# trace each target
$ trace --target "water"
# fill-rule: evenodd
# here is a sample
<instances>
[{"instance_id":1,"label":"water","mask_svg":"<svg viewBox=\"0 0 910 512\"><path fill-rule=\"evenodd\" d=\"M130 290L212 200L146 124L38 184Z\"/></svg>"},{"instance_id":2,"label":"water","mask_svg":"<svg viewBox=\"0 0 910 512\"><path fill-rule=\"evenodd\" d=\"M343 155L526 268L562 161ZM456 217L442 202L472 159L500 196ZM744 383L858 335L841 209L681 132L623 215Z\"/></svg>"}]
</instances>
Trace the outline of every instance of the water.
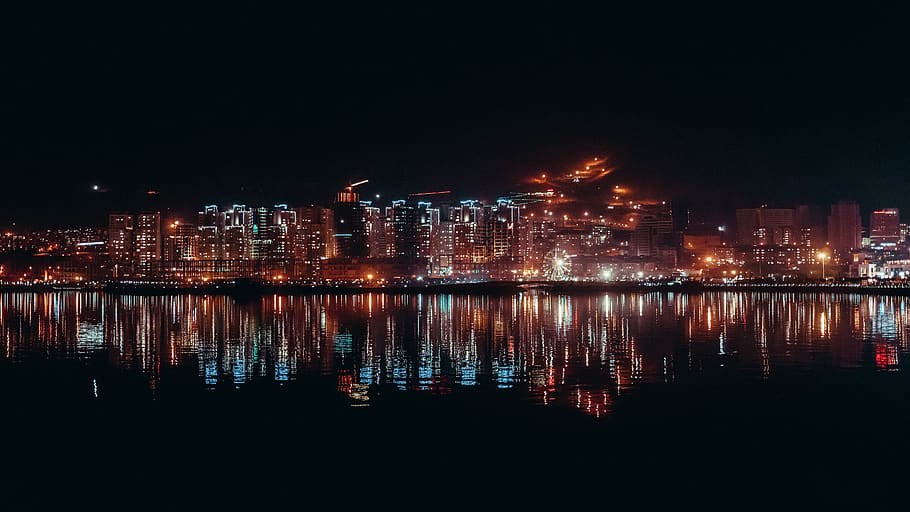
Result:
<instances>
[{"instance_id":1,"label":"water","mask_svg":"<svg viewBox=\"0 0 910 512\"><path fill-rule=\"evenodd\" d=\"M120 296L101 293L61 292L0 294L0 403L6 413L4 437L32 473L9 466L19 497L28 500L46 468L36 460L51 460L80 476L67 487L81 491L92 485L94 472L112 482L144 475L153 459L158 470L219 486L237 472L300 460L301 453L318 454L316 462L296 470L328 487L359 473L385 493L393 478L424 479L440 465L496 481L535 466L545 473L570 465L577 470L548 477L572 486L622 482L622 488L708 485L698 471L712 473L719 492L777 475L771 490L842 499L821 490L863 478L888 479L884 464L910 453L902 429L910 424L907 406L908 298L858 295L717 292L691 295L667 293L554 296L533 293L510 297L443 295L383 295L268 296L242 302L226 296ZM272 486L272 477L257 473L257 483ZM519 497L537 504L532 493ZM502 491L491 482L483 489Z\"/></svg>"},{"instance_id":2,"label":"water","mask_svg":"<svg viewBox=\"0 0 910 512\"><path fill-rule=\"evenodd\" d=\"M669 384L701 377L721 384L738 379L770 379L778 375L809 374L832 370L900 371L908 354L908 299L852 295L743 293L730 292L689 295L666 293L573 297L526 294L514 297L374 294L302 297L269 296L248 303L221 296L148 297L62 292L0 295L0 348L3 358L13 363L36 364L40 359L89 361L103 353L108 364L147 377L149 393L155 398L168 370L193 372L202 388L239 387L255 381L289 382L307 374L332 377L354 406L366 405L387 387L419 393L446 394L473 387L516 390L536 404L578 408L595 416L610 414L613 401L623 392L645 384ZM84 384L85 395L104 395L106 390Z\"/></svg>"}]
</instances>

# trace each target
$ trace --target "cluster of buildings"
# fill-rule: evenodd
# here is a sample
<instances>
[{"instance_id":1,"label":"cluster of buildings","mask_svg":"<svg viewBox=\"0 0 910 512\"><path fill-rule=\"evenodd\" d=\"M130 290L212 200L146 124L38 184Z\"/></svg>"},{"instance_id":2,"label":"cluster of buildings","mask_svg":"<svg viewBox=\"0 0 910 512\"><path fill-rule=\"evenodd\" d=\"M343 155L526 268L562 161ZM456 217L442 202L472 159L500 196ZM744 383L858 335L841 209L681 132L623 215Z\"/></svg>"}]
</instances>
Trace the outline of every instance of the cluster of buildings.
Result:
<instances>
[{"instance_id":1,"label":"cluster of buildings","mask_svg":"<svg viewBox=\"0 0 910 512\"><path fill-rule=\"evenodd\" d=\"M419 281L552 280L600 281L687 278L734 280L754 278L821 279L840 277L903 279L910 271L906 226L895 208L873 211L865 229L857 202L842 202L825 209L804 205L787 208L760 207L737 209L732 222L702 217L697 210L665 201L635 201L622 196L618 186L601 201L580 200L553 189L537 193L513 194L493 201L453 200L444 192L420 193L382 205L357 193L360 183L351 184L336 194L331 206L205 206L192 218L163 218L159 211L110 213L106 229L50 230L20 234L9 232L0 237L0 281L85 281L212 282L241 279L304 283L357 283L373 285Z\"/></svg>"},{"instance_id":2,"label":"cluster of buildings","mask_svg":"<svg viewBox=\"0 0 910 512\"><path fill-rule=\"evenodd\" d=\"M798 279L825 279L839 277L863 279L902 279L908 276L903 267L910 268L907 224L900 222L900 212L896 207L871 211L868 224L864 226L857 202L844 201L832 205L828 211L802 204L792 208L770 208L766 206L735 210L735 237L728 239L723 231L711 233L709 229L694 229L683 233L681 265L705 269L710 276L730 279L737 275L743 277L772 277Z\"/></svg>"}]
</instances>

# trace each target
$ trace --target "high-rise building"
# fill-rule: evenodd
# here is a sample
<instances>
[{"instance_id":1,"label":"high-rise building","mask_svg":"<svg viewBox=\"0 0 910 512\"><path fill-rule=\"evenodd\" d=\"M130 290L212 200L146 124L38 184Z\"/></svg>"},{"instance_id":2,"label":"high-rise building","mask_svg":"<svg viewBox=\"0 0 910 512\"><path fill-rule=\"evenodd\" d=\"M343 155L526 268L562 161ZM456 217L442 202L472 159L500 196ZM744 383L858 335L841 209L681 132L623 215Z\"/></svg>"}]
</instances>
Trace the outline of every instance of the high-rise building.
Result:
<instances>
[{"instance_id":1,"label":"high-rise building","mask_svg":"<svg viewBox=\"0 0 910 512\"><path fill-rule=\"evenodd\" d=\"M174 221L168 227L168 234L166 240L166 245L163 259L168 260L196 260L198 251L200 237L199 232L195 225Z\"/></svg>"},{"instance_id":2,"label":"high-rise building","mask_svg":"<svg viewBox=\"0 0 910 512\"><path fill-rule=\"evenodd\" d=\"M518 227L520 223L520 208L508 200L501 199L497 202L488 219L492 224L490 231L491 237L489 254L495 259L507 258L512 259L517 259L519 255L518 250Z\"/></svg>"},{"instance_id":3,"label":"high-rise building","mask_svg":"<svg viewBox=\"0 0 910 512\"><path fill-rule=\"evenodd\" d=\"M440 221L437 229L436 240L433 249L432 262L430 268L430 275L447 276L453 274L454 252L454 231L455 223L450 220Z\"/></svg>"},{"instance_id":4,"label":"high-rise building","mask_svg":"<svg viewBox=\"0 0 910 512\"><path fill-rule=\"evenodd\" d=\"M862 227L859 206L856 202L846 201L832 205L828 221L828 244L836 254L832 256L842 260L849 252L862 248Z\"/></svg>"},{"instance_id":5,"label":"high-rise building","mask_svg":"<svg viewBox=\"0 0 910 512\"><path fill-rule=\"evenodd\" d=\"M440 218L440 208L433 208L431 202L418 202L416 213L416 217L417 236L419 243L418 252L418 256L427 259L428 265L432 267L436 264L436 246L438 243L438 233Z\"/></svg>"},{"instance_id":6,"label":"high-rise building","mask_svg":"<svg viewBox=\"0 0 910 512\"><path fill-rule=\"evenodd\" d=\"M374 258L387 256L386 229L385 214L381 208L373 206L371 202L365 201L360 201L363 206L365 229L368 234L369 256Z\"/></svg>"},{"instance_id":7,"label":"high-rise building","mask_svg":"<svg viewBox=\"0 0 910 512\"><path fill-rule=\"evenodd\" d=\"M265 207L255 207L250 209L251 219L252 217L250 229L248 234L249 250L249 259L254 260L264 260L270 257L273 240L272 235L272 209Z\"/></svg>"},{"instance_id":8,"label":"high-rise building","mask_svg":"<svg viewBox=\"0 0 910 512\"><path fill-rule=\"evenodd\" d=\"M231 209L222 212L221 257L228 260L251 259L252 249L251 241L253 220L252 210L245 205L234 204Z\"/></svg>"},{"instance_id":9,"label":"high-rise building","mask_svg":"<svg viewBox=\"0 0 910 512\"><path fill-rule=\"evenodd\" d=\"M412 262L416 261L420 255L420 241L418 237L417 212L413 206L407 205L404 200L393 201L392 214L393 212L393 226L395 245L395 257L403 261Z\"/></svg>"},{"instance_id":10,"label":"high-rise building","mask_svg":"<svg viewBox=\"0 0 910 512\"><path fill-rule=\"evenodd\" d=\"M271 244L270 258L276 260L286 260L293 257L294 249L294 241L299 223L296 211L288 208L286 204L275 205L272 214L270 232Z\"/></svg>"},{"instance_id":11,"label":"high-rise building","mask_svg":"<svg viewBox=\"0 0 910 512\"><path fill-rule=\"evenodd\" d=\"M370 257L369 235L364 217L364 206L360 201L359 194L352 191L352 186L348 186L343 191L336 194L333 210L335 251L335 256L344 257Z\"/></svg>"},{"instance_id":12,"label":"high-rise building","mask_svg":"<svg viewBox=\"0 0 910 512\"><path fill-rule=\"evenodd\" d=\"M202 260L214 260L222 258L222 241L221 239L224 217L219 213L217 205L209 205L204 207L204 210L197 214L198 236L199 238L197 246L197 259Z\"/></svg>"},{"instance_id":13,"label":"high-rise building","mask_svg":"<svg viewBox=\"0 0 910 512\"><path fill-rule=\"evenodd\" d=\"M162 247L160 217L160 213L156 212L145 212L137 215L134 233L135 241L134 245L135 255L135 272L144 276L150 275L152 271L152 263L161 259Z\"/></svg>"},{"instance_id":14,"label":"high-rise building","mask_svg":"<svg viewBox=\"0 0 910 512\"><path fill-rule=\"evenodd\" d=\"M642 257L659 257L661 254L660 248L663 247L673 246L670 240L672 237L672 219L668 212L667 214L647 214L640 217L636 226L631 235L630 244L630 255Z\"/></svg>"},{"instance_id":15,"label":"high-rise building","mask_svg":"<svg viewBox=\"0 0 910 512\"><path fill-rule=\"evenodd\" d=\"M109 215L108 239L107 245L110 262L113 269L114 278L129 276L132 272L133 250L133 241L134 219L131 214L123 213L115 213Z\"/></svg>"},{"instance_id":16,"label":"high-rise building","mask_svg":"<svg viewBox=\"0 0 910 512\"><path fill-rule=\"evenodd\" d=\"M333 250L330 246L332 239L332 219L333 213L331 209L315 207L295 208L298 221L298 226L294 240L294 255L296 266L295 274L300 278L309 279L320 279L322 275L322 266L325 259L331 255Z\"/></svg>"},{"instance_id":17,"label":"high-rise building","mask_svg":"<svg viewBox=\"0 0 910 512\"><path fill-rule=\"evenodd\" d=\"M901 231L899 215L899 210L896 208L889 208L880 210L873 211L870 217L870 237L872 246L878 248L886 248L896 246L901 240Z\"/></svg>"}]
</instances>

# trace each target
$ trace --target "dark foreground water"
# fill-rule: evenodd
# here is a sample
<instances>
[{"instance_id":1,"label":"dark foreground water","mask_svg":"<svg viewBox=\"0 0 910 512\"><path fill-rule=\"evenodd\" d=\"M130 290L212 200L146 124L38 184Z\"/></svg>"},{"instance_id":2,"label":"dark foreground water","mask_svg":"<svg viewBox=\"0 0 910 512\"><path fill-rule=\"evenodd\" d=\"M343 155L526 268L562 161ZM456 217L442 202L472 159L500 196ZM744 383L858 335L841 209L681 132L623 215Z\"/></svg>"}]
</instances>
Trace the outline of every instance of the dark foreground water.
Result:
<instances>
[{"instance_id":1,"label":"dark foreground water","mask_svg":"<svg viewBox=\"0 0 910 512\"><path fill-rule=\"evenodd\" d=\"M0 480L6 501L17 506L77 506L124 508L145 504L182 508L393 506L399 508L596 505L708 507L906 503L910 401L907 371L910 298L825 294L730 293L682 294L611 294L577 297L528 294L512 297L377 294L303 297L270 296L244 301L218 296L147 297L61 292L0 295L0 406L4 462Z\"/></svg>"}]
</instances>

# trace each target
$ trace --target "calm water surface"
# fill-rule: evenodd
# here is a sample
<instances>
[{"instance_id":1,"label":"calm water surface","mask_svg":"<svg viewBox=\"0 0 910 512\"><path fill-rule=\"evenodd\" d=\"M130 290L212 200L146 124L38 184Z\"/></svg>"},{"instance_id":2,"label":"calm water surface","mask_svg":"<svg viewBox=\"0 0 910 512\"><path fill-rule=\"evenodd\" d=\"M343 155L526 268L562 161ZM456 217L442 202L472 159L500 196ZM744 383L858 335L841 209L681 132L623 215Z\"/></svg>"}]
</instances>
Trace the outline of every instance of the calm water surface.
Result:
<instances>
[{"instance_id":1,"label":"calm water surface","mask_svg":"<svg viewBox=\"0 0 910 512\"><path fill-rule=\"evenodd\" d=\"M35 365L57 360L90 362L99 360L147 380L152 397L174 373L194 376L179 385L213 389L239 388L256 381L290 382L312 374L334 381L353 406L371 406L371 400L390 389L431 395L456 394L466 389L511 390L520 399L551 407L577 408L596 417L610 414L619 395L644 385L672 386L693 381L721 384L832 372L869 373L902 371L906 364L908 349L908 298L823 294L743 293L732 292L685 295L671 293L623 294L577 297L528 294L512 297L433 295L329 295L306 297L269 296L245 302L222 296L141 297L74 292L0 294L0 356L13 365ZM101 399L112 390L86 380L76 392Z\"/></svg>"}]
</instances>

